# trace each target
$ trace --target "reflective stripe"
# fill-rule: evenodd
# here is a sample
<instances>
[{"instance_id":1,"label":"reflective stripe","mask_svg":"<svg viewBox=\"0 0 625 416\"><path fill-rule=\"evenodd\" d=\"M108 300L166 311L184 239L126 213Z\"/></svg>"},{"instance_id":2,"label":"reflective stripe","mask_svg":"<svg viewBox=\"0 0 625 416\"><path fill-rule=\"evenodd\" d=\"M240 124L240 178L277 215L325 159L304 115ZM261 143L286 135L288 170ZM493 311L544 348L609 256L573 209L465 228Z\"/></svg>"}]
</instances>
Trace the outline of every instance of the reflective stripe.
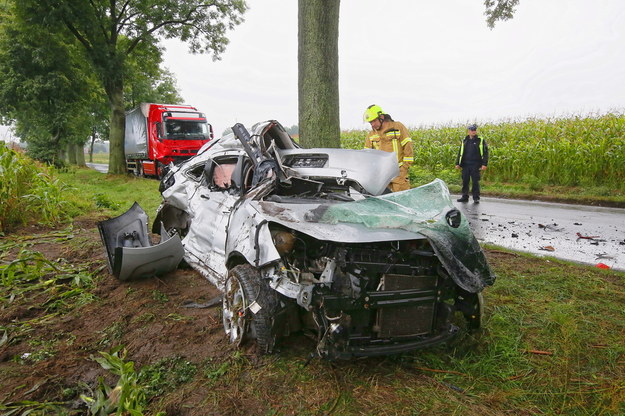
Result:
<instances>
[{"instance_id":1,"label":"reflective stripe","mask_svg":"<svg viewBox=\"0 0 625 416\"><path fill-rule=\"evenodd\" d=\"M393 139L392 142L393 146L393 150L396 154L399 162L399 150L398 141L397 139Z\"/></svg>"},{"instance_id":2,"label":"reflective stripe","mask_svg":"<svg viewBox=\"0 0 625 416\"><path fill-rule=\"evenodd\" d=\"M403 164L403 162L399 162L399 166L400 168Z\"/></svg>"},{"instance_id":3,"label":"reflective stripe","mask_svg":"<svg viewBox=\"0 0 625 416\"><path fill-rule=\"evenodd\" d=\"M414 158L412 157L404 157L403 160L405 162L410 162L414 161Z\"/></svg>"},{"instance_id":4,"label":"reflective stripe","mask_svg":"<svg viewBox=\"0 0 625 416\"><path fill-rule=\"evenodd\" d=\"M375 134L368 137L371 139L378 139L379 137L379 135Z\"/></svg>"},{"instance_id":5,"label":"reflective stripe","mask_svg":"<svg viewBox=\"0 0 625 416\"><path fill-rule=\"evenodd\" d=\"M459 159L459 163L461 163L462 162L462 158L464 151L465 144L464 139L461 145ZM478 137L479 141L480 141L479 144L478 149L479 147L480 156L483 157L483 139L480 137Z\"/></svg>"},{"instance_id":6,"label":"reflective stripe","mask_svg":"<svg viewBox=\"0 0 625 416\"><path fill-rule=\"evenodd\" d=\"M406 143L411 142L412 142L411 138L409 137L407 138L405 138L401 143L402 146L405 146Z\"/></svg>"}]
</instances>

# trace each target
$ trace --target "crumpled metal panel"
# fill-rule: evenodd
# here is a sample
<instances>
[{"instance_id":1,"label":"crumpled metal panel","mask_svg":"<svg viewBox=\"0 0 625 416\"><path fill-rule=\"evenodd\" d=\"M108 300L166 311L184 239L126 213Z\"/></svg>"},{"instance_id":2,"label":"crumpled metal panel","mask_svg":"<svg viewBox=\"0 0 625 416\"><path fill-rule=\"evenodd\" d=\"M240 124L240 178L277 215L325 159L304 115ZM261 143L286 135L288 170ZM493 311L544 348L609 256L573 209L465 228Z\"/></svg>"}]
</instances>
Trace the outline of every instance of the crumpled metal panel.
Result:
<instances>
[{"instance_id":1,"label":"crumpled metal panel","mask_svg":"<svg viewBox=\"0 0 625 416\"><path fill-rule=\"evenodd\" d=\"M409 230L386 228L375 228L359 223L345 221L327 222L323 221L324 214L329 208L338 203L306 204L289 204L265 201L253 202L259 206L259 210L268 221L275 222L289 228L309 235L318 239L323 240L346 243L352 243L382 241L407 240L423 238L425 237Z\"/></svg>"},{"instance_id":2,"label":"crumpled metal panel","mask_svg":"<svg viewBox=\"0 0 625 416\"><path fill-rule=\"evenodd\" d=\"M289 156L299 155L304 156L308 154L313 155L327 155L328 159L324 168L307 168L303 167L291 168L302 176L310 178L344 178L352 180L358 183L369 193L373 195L382 194L392 179L400 174L396 153L370 149L357 150L347 149L314 148L312 149L300 149L278 150L280 157L285 158Z\"/></svg>"},{"instance_id":3,"label":"crumpled metal panel","mask_svg":"<svg viewBox=\"0 0 625 416\"><path fill-rule=\"evenodd\" d=\"M165 229L161 226L161 239L159 244L152 247L147 228L148 218L144 210L135 202L130 209L120 216L99 222L98 227L102 241L106 249L109 269L114 276L123 281L137 278L161 275L176 269L185 254L179 235L170 236Z\"/></svg>"},{"instance_id":4,"label":"crumpled metal panel","mask_svg":"<svg viewBox=\"0 0 625 416\"><path fill-rule=\"evenodd\" d=\"M244 256L250 264L259 267L280 259L280 257L273 243L266 218L258 212L258 202L248 201L242 204L233 212L228 227L229 233L226 246L226 253L236 252Z\"/></svg>"},{"instance_id":5,"label":"crumpled metal panel","mask_svg":"<svg viewBox=\"0 0 625 416\"><path fill-rule=\"evenodd\" d=\"M265 201L257 203L266 220L272 221L322 240L349 243L419 239L427 237L445 268L459 286L472 293L480 292L485 286L494 284L495 278L477 241L470 229L466 218L462 217L457 228L452 227L447 223L446 214L455 208L452 204L448 188L443 181L437 179L429 184L409 190L377 196L370 196L362 200L342 203L328 202L317 204L290 204Z\"/></svg>"}]
</instances>

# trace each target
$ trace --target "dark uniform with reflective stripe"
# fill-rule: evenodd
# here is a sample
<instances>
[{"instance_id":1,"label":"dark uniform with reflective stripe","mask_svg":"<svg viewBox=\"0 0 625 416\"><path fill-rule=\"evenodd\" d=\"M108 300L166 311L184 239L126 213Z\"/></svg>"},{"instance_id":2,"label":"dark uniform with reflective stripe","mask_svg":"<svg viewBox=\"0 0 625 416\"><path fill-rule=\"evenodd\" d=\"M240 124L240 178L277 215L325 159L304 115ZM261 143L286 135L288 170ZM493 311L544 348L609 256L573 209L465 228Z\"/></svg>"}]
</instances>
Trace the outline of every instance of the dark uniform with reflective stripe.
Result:
<instances>
[{"instance_id":1,"label":"dark uniform with reflective stripe","mask_svg":"<svg viewBox=\"0 0 625 416\"><path fill-rule=\"evenodd\" d=\"M410 189L410 184L408 176L409 168L413 162L413 151L412 142L407 129L402 123L394 121L389 121L385 120L382 124L379 130L372 130L367 137L365 143L365 148L374 149L390 152L394 152L397 156L400 172L399 176L394 178L389 186L391 191L395 192Z\"/></svg>"},{"instance_id":2,"label":"dark uniform with reflective stripe","mask_svg":"<svg viewBox=\"0 0 625 416\"><path fill-rule=\"evenodd\" d=\"M469 193L469 181L472 182L471 190L472 196L475 201L479 201L480 197L480 187L479 182L481 174L481 166L488 166L488 158L489 156L488 147L485 140L476 135L472 138L467 134L460 147L456 160L456 164L462 168L462 199L468 199Z\"/></svg>"}]
</instances>

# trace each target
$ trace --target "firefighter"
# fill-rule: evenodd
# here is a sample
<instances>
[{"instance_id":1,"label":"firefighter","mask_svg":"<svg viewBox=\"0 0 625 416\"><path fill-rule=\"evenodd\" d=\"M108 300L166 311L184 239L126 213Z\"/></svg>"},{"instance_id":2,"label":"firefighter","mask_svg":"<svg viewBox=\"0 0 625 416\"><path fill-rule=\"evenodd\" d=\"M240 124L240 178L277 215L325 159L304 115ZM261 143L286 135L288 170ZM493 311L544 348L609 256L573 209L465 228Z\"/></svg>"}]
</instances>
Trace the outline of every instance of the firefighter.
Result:
<instances>
[{"instance_id":1,"label":"firefighter","mask_svg":"<svg viewBox=\"0 0 625 416\"><path fill-rule=\"evenodd\" d=\"M381 107L377 105L371 105L366 110L363 117L365 122L370 123L372 130L367 136L364 147L368 149L375 149L395 153L398 161L400 174L392 180L389 186L390 190L394 192L411 189L408 174L409 168L413 162L413 151L412 142L407 129L402 123L393 120L389 114L384 113Z\"/></svg>"},{"instance_id":2,"label":"firefighter","mask_svg":"<svg viewBox=\"0 0 625 416\"><path fill-rule=\"evenodd\" d=\"M480 180L481 172L487 169L489 154L488 147L485 140L477 135L477 125L473 124L467 127L468 134L464 139L459 149L456 160L456 169L462 169L462 197L456 200L459 202L468 202L469 198L469 182L471 182L471 191L474 203L479 203L480 199Z\"/></svg>"}]
</instances>

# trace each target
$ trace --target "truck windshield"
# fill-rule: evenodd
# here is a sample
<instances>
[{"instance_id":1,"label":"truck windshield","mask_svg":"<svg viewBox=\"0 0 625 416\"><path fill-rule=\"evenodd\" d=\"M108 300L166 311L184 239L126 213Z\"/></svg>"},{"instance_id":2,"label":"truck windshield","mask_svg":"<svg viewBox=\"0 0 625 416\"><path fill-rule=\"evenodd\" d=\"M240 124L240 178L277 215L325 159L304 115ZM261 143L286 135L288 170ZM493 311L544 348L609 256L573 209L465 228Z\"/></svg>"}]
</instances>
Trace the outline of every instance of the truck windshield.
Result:
<instances>
[{"instance_id":1,"label":"truck windshield","mask_svg":"<svg viewBox=\"0 0 625 416\"><path fill-rule=\"evenodd\" d=\"M170 119L165 120L165 124L167 135L167 139L190 140L206 140L210 139L210 136L208 124L204 121L192 120Z\"/></svg>"}]
</instances>

